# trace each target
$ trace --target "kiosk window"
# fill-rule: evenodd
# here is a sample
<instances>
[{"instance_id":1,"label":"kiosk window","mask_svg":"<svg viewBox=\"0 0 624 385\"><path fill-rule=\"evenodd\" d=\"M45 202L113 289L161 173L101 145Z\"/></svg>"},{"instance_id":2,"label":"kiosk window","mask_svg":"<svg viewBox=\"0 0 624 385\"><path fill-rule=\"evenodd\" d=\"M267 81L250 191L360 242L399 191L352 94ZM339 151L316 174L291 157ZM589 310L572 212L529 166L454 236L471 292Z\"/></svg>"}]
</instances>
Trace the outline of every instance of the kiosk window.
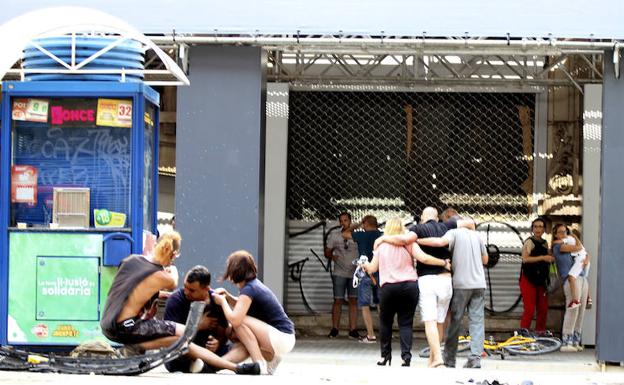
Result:
<instances>
[{"instance_id":1,"label":"kiosk window","mask_svg":"<svg viewBox=\"0 0 624 385\"><path fill-rule=\"evenodd\" d=\"M11 225L21 222L32 225L46 225L52 221L53 192L55 187L77 187L90 189L89 216L90 227L94 225L93 215L94 209L105 209L127 215L125 226L129 223L130 206L132 101L123 99L115 100L91 98L51 98L47 99L12 99L12 162L11 193Z\"/></svg>"},{"instance_id":2,"label":"kiosk window","mask_svg":"<svg viewBox=\"0 0 624 385\"><path fill-rule=\"evenodd\" d=\"M146 101L145 105L144 128L144 165L143 188L143 227L153 233L157 230L153 226L155 213L153 195L155 188L154 182L155 162L155 131L154 127L155 123L155 107L150 103Z\"/></svg>"}]
</instances>

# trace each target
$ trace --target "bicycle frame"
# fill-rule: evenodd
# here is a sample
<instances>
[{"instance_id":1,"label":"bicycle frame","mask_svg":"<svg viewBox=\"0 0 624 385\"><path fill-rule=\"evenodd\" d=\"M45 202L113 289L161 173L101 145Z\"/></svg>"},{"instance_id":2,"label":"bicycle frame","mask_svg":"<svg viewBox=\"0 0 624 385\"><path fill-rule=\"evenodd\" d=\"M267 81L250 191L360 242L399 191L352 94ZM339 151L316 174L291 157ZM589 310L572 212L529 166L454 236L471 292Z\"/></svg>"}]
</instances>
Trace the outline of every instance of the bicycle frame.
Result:
<instances>
[{"instance_id":1,"label":"bicycle frame","mask_svg":"<svg viewBox=\"0 0 624 385\"><path fill-rule=\"evenodd\" d=\"M515 346L536 342L535 338L518 335L515 335L508 338L507 340L500 342L495 341L491 338L484 341L484 350L488 355L497 354L504 356L506 353L504 347ZM465 340L470 341L472 337L468 336L460 336L458 340Z\"/></svg>"},{"instance_id":2,"label":"bicycle frame","mask_svg":"<svg viewBox=\"0 0 624 385\"><path fill-rule=\"evenodd\" d=\"M504 351L504 348L510 346L515 346L530 343L536 342L536 338L528 337L517 335L515 335L502 342L497 342L492 340L488 340L484 341L484 350L494 352Z\"/></svg>"}]
</instances>

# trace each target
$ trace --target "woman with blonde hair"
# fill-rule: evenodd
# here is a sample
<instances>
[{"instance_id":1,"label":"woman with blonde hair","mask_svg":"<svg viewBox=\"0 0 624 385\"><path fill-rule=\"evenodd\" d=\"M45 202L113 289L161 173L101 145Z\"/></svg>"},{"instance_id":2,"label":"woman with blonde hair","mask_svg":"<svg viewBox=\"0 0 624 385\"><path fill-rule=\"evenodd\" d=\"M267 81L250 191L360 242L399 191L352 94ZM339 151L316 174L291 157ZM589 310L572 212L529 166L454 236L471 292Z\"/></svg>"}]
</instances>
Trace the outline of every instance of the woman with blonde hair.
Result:
<instances>
[{"instance_id":1,"label":"woman with blonde hair","mask_svg":"<svg viewBox=\"0 0 624 385\"><path fill-rule=\"evenodd\" d=\"M404 246L396 246L389 243L376 244L372 261L362 266L368 273L379 272L380 280L380 337L381 361L376 363L381 366L390 365L392 360L391 349L392 325L396 313L398 322L401 348L402 366L410 366L412 354L411 354L414 312L418 303L419 292L416 271L414 267L414 258L423 263L434 265L450 267L450 261L442 260L425 254L415 242ZM394 217L386 222L385 229L385 235L397 235L405 233L405 228L400 218Z\"/></svg>"}]
</instances>

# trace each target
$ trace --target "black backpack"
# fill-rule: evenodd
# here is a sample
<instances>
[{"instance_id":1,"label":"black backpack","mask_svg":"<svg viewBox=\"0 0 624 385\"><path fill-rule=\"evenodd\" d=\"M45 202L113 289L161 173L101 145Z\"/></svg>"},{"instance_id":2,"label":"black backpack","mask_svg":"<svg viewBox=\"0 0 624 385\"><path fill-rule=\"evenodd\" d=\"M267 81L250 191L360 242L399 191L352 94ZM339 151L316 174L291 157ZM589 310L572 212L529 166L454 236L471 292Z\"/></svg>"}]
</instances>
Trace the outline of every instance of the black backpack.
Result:
<instances>
[{"instance_id":1,"label":"black backpack","mask_svg":"<svg viewBox=\"0 0 624 385\"><path fill-rule=\"evenodd\" d=\"M498 247L494 244L490 244L486 245L486 247L487 252L488 256L488 263L484 266L489 269L490 269L496 266L500 258L500 252Z\"/></svg>"}]
</instances>

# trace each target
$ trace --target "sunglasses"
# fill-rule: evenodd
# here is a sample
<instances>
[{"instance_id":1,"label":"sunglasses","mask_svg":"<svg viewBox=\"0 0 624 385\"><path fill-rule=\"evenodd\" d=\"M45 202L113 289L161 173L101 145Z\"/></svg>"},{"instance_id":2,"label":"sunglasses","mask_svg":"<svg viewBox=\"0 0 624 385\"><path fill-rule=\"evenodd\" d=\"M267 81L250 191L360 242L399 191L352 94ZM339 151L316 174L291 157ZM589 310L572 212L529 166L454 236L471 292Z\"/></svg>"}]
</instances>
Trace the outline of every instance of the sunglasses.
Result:
<instances>
[{"instance_id":1,"label":"sunglasses","mask_svg":"<svg viewBox=\"0 0 624 385\"><path fill-rule=\"evenodd\" d=\"M344 245L344 249L347 250L348 248L348 239L343 239Z\"/></svg>"}]
</instances>

